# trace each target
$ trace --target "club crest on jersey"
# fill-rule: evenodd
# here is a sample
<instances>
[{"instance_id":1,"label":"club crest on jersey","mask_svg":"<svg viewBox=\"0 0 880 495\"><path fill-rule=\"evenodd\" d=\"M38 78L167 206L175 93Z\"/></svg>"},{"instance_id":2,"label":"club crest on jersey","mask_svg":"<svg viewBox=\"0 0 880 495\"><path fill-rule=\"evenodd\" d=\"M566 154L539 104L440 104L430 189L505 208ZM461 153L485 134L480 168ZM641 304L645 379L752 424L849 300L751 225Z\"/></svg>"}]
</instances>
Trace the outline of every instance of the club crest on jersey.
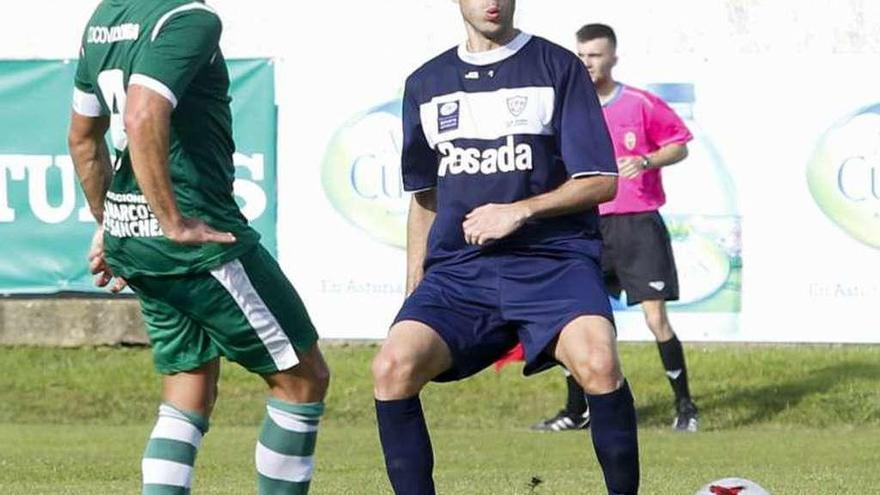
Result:
<instances>
[{"instance_id":1,"label":"club crest on jersey","mask_svg":"<svg viewBox=\"0 0 880 495\"><path fill-rule=\"evenodd\" d=\"M637 138L635 133L631 131L627 131L624 136L624 145L628 151L632 151L636 146L637 142Z\"/></svg>"},{"instance_id":2,"label":"club crest on jersey","mask_svg":"<svg viewBox=\"0 0 880 495\"><path fill-rule=\"evenodd\" d=\"M460 106L458 100L454 101L451 101L439 103L437 108L438 122L438 130L440 133L458 129L459 123Z\"/></svg>"},{"instance_id":3,"label":"club crest on jersey","mask_svg":"<svg viewBox=\"0 0 880 495\"><path fill-rule=\"evenodd\" d=\"M528 98L524 96L515 96L513 97L507 98L507 107L510 113L515 117L517 117L522 114L526 107L528 102Z\"/></svg>"}]
</instances>

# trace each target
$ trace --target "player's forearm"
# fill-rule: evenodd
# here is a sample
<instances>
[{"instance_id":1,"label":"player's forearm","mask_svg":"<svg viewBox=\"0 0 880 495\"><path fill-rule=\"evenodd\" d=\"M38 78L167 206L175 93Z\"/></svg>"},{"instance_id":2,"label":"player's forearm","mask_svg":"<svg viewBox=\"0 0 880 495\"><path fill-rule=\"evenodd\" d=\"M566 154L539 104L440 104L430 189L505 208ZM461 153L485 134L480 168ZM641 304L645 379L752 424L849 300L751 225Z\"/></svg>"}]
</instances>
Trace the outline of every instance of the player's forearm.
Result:
<instances>
[{"instance_id":1,"label":"player's forearm","mask_svg":"<svg viewBox=\"0 0 880 495\"><path fill-rule=\"evenodd\" d=\"M168 163L170 135L170 113L152 111L154 112L142 112L126 113L126 127L129 143L129 151L133 170L139 186L166 236L171 236L182 225L182 216L177 205L171 182Z\"/></svg>"},{"instance_id":2,"label":"player's forearm","mask_svg":"<svg viewBox=\"0 0 880 495\"><path fill-rule=\"evenodd\" d=\"M71 120L68 138L68 148L80 182L93 216L99 224L103 222L104 200L112 178L112 166L104 136L109 125L109 119L105 117L85 117L74 112L71 116Z\"/></svg>"},{"instance_id":3,"label":"player's forearm","mask_svg":"<svg viewBox=\"0 0 880 495\"><path fill-rule=\"evenodd\" d=\"M528 218L545 218L566 215L583 211L605 202L612 200L616 194L617 186L617 176L598 175L586 177L570 179L555 190L516 202L523 207L523 214Z\"/></svg>"},{"instance_id":4,"label":"player's forearm","mask_svg":"<svg viewBox=\"0 0 880 495\"><path fill-rule=\"evenodd\" d=\"M660 168L678 163L686 158L688 154L688 149L686 144L677 143L673 143L662 147L654 152L645 155L649 163L648 168Z\"/></svg>"},{"instance_id":5,"label":"player's forearm","mask_svg":"<svg viewBox=\"0 0 880 495\"><path fill-rule=\"evenodd\" d=\"M80 183L93 216L99 224L103 222L104 204L105 195L108 190L112 176L112 167L107 147L103 139L96 141L92 139L77 140L69 139L69 149Z\"/></svg>"},{"instance_id":6,"label":"player's forearm","mask_svg":"<svg viewBox=\"0 0 880 495\"><path fill-rule=\"evenodd\" d=\"M432 190L414 194L411 200L407 225L407 269L406 294L409 295L423 278L423 267L427 252L427 244L428 234L436 216L436 191Z\"/></svg>"}]
</instances>

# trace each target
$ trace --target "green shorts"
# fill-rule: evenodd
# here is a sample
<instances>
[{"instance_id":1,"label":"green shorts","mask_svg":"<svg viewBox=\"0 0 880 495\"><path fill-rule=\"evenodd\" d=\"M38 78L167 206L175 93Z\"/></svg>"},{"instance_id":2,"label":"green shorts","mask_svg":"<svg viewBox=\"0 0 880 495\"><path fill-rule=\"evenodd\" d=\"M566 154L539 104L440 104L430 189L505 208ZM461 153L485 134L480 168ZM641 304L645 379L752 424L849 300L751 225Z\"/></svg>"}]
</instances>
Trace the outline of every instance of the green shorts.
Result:
<instances>
[{"instance_id":1,"label":"green shorts","mask_svg":"<svg viewBox=\"0 0 880 495\"><path fill-rule=\"evenodd\" d=\"M318 336L303 303L275 260L262 246L257 246L237 259L226 263L209 272L188 274L180 276L141 276L129 280L129 284L139 297L148 335L152 344L155 367L162 375L195 369L222 355L252 372L265 375L291 368L300 361L299 356L313 347Z\"/></svg>"}]
</instances>

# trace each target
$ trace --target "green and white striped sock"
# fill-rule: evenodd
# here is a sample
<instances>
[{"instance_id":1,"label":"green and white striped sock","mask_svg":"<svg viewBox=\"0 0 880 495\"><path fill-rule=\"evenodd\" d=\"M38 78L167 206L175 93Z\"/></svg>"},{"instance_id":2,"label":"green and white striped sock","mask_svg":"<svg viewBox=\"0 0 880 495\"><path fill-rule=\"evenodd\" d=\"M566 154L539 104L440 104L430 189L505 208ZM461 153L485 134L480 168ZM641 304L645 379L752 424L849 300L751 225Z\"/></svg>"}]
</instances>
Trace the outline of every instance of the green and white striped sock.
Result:
<instances>
[{"instance_id":1,"label":"green and white striped sock","mask_svg":"<svg viewBox=\"0 0 880 495\"><path fill-rule=\"evenodd\" d=\"M186 495L190 493L194 461L203 436L208 431L208 421L197 413L181 411L168 404L162 404L159 409L159 416L146 447L142 462L143 484L143 495Z\"/></svg>"},{"instance_id":2,"label":"green and white striped sock","mask_svg":"<svg viewBox=\"0 0 880 495\"><path fill-rule=\"evenodd\" d=\"M268 400L267 411L256 448L256 463L258 478L259 495L304 495L308 492L314 466L314 453L319 421L324 409L323 402L295 404L272 398Z\"/></svg>"}]
</instances>

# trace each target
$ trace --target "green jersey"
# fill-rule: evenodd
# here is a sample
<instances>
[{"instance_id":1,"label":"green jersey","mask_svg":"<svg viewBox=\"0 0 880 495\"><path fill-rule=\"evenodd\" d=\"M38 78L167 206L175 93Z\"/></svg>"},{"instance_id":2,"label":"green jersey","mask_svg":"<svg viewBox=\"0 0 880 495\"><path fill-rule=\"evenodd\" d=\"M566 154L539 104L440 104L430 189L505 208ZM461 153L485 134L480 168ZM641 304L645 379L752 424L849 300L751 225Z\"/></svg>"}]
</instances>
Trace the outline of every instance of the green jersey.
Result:
<instances>
[{"instance_id":1,"label":"green jersey","mask_svg":"<svg viewBox=\"0 0 880 495\"><path fill-rule=\"evenodd\" d=\"M259 236L247 223L233 197L234 166L228 71L219 47L222 25L216 13L202 2L189 0L103 0L93 14L83 36L75 82L73 107L75 112L89 117L110 116L112 140L116 153L113 178L104 203L105 256L115 274L124 277L143 275L177 275L208 270L240 256L258 243ZM233 244L211 244L188 246L174 243L165 238L157 220L135 180L123 120L127 89L132 85L144 86L164 96L174 107L171 117L169 171L178 206L183 216L199 218L218 230L232 232L238 240Z\"/></svg>"}]
</instances>

